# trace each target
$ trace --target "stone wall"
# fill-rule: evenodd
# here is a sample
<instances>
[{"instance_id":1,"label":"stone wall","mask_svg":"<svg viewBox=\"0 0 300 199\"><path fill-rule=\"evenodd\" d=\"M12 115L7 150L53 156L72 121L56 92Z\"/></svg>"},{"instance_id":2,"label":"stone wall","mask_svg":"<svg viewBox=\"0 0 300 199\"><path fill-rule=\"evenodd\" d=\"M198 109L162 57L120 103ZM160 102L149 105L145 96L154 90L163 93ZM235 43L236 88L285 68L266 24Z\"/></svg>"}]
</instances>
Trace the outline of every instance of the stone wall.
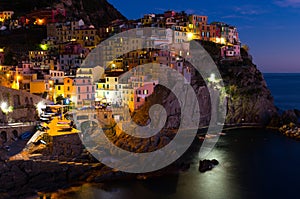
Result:
<instances>
[{"instance_id":1,"label":"stone wall","mask_svg":"<svg viewBox=\"0 0 300 199\"><path fill-rule=\"evenodd\" d=\"M59 160L71 160L75 158L80 156L82 153L84 148L82 144L80 137L79 139L79 134L67 134L69 135L64 135L56 136L52 137L52 141L51 156L56 158Z\"/></svg>"},{"instance_id":2,"label":"stone wall","mask_svg":"<svg viewBox=\"0 0 300 199\"><path fill-rule=\"evenodd\" d=\"M9 105L14 107L15 108L24 107L34 105L41 101L45 101L46 103L46 100L38 96L31 94L27 92L13 89L1 86L0 87L0 101L2 102L4 101L8 103Z\"/></svg>"},{"instance_id":3,"label":"stone wall","mask_svg":"<svg viewBox=\"0 0 300 199\"><path fill-rule=\"evenodd\" d=\"M28 125L19 126L17 127L11 126L1 127L0 125L0 147L4 145L9 145L13 142L23 133L27 131L32 132L35 130L35 124L30 125L30 124Z\"/></svg>"},{"instance_id":4,"label":"stone wall","mask_svg":"<svg viewBox=\"0 0 300 199\"><path fill-rule=\"evenodd\" d=\"M13 112L7 114L7 115L0 111L0 124L2 123L15 122L32 122L37 120L37 116L36 107L37 104L42 101L46 103L50 103L50 101L44 99L38 96L31 94L27 92L0 86L0 102L6 102L8 105L13 107Z\"/></svg>"}]
</instances>

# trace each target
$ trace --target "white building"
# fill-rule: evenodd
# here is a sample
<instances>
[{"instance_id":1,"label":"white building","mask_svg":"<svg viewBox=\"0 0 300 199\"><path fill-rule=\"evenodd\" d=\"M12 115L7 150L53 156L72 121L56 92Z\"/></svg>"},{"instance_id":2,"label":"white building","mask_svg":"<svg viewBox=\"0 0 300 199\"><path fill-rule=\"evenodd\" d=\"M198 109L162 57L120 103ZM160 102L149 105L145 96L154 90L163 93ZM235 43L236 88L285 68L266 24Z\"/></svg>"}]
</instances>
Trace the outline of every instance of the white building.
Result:
<instances>
[{"instance_id":1,"label":"white building","mask_svg":"<svg viewBox=\"0 0 300 199\"><path fill-rule=\"evenodd\" d=\"M90 78L92 82L92 83L96 83L97 81L103 77L104 72L104 68L100 66L92 67L85 66L81 66L81 67L77 69L76 76L77 77L83 77Z\"/></svg>"}]
</instances>

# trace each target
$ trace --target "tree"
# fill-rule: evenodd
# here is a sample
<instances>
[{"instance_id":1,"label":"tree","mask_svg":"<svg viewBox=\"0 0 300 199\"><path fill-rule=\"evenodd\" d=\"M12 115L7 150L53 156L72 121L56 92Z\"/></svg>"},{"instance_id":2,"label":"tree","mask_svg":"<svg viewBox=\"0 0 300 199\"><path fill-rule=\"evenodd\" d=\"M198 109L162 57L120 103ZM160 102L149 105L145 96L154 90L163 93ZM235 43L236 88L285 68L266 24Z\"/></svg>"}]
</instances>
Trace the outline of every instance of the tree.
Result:
<instances>
[{"instance_id":1,"label":"tree","mask_svg":"<svg viewBox=\"0 0 300 199\"><path fill-rule=\"evenodd\" d=\"M16 66L18 65L18 63L16 59L15 55L10 49L6 49L5 51L4 60L3 64L5 65Z\"/></svg>"},{"instance_id":2,"label":"tree","mask_svg":"<svg viewBox=\"0 0 300 199\"><path fill-rule=\"evenodd\" d=\"M56 97L56 104L61 104L62 106L64 99L65 98L61 95L60 95Z\"/></svg>"}]
</instances>

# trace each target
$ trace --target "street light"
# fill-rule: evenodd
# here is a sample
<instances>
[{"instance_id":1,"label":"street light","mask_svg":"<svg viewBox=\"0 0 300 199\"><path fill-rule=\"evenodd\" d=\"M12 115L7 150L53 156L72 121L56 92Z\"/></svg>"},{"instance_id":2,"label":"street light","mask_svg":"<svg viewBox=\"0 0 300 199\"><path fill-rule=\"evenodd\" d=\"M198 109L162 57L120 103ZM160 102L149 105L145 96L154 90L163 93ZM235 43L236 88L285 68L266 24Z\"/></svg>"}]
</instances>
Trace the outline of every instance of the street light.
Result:
<instances>
[{"instance_id":1,"label":"street light","mask_svg":"<svg viewBox=\"0 0 300 199\"><path fill-rule=\"evenodd\" d=\"M215 74L213 72L208 79L210 82L216 82Z\"/></svg>"},{"instance_id":2,"label":"street light","mask_svg":"<svg viewBox=\"0 0 300 199\"><path fill-rule=\"evenodd\" d=\"M8 106L7 102L2 102L1 104L1 108L4 112L5 109L6 111Z\"/></svg>"}]
</instances>

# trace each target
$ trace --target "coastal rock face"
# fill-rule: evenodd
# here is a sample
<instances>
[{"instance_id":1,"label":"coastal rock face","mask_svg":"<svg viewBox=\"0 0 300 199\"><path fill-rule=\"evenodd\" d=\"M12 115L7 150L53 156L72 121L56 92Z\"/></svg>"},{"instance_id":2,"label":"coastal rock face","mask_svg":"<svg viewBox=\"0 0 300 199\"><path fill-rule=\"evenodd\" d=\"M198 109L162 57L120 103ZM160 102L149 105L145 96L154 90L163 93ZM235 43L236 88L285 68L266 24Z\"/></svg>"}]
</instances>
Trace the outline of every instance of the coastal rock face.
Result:
<instances>
[{"instance_id":1,"label":"coastal rock face","mask_svg":"<svg viewBox=\"0 0 300 199\"><path fill-rule=\"evenodd\" d=\"M252 58L245 49L241 48L241 57L236 59L223 59L220 54L220 50L221 46L215 43L202 41L200 42L203 47L210 55L213 60L216 64L222 77L224 88L219 89L223 99L226 98L226 102L216 99L211 99L207 86L201 75L192 68L192 74L191 85L197 97L200 111L200 116L199 127L207 126L211 120L211 112L217 107L212 107L211 104L212 100L221 106L225 106L227 113L225 120L225 124L231 124L235 125L246 124L255 124L264 126L269 125L272 119L274 123L279 123L273 119L280 117L274 104L274 101L270 91L267 86L262 74L252 62ZM168 115L165 127L178 129L181 117L181 108L174 94L173 94L168 90L156 85L154 94L148 98L148 102L139 110L133 114L133 120L139 124L147 124L148 118L148 111L152 104L160 104L165 108ZM187 99L190 94L182 92L182 95L186 95ZM190 118L192 121L193 117L191 114Z\"/></svg>"},{"instance_id":2,"label":"coastal rock face","mask_svg":"<svg viewBox=\"0 0 300 199\"><path fill-rule=\"evenodd\" d=\"M270 90L268 89L265 81L260 71L256 67L255 65L251 64L252 65L241 67L220 67L221 74L223 78L226 89L227 96L227 112L226 123L230 124L251 123L256 123L264 125L267 125L273 117L278 115Z\"/></svg>"},{"instance_id":3,"label":"coastal rock face","mask_svg":"<svg viewBox=\"0 0 300 199\"><path fill-rule=\"evenodd\" d=\"M297 114L297 110L287 110L285 111L284 111L281 117L283 124L293 123L297 123L298 122L298 118L299 116Z\"/></svg>"},{"instance_id":4,"label":"coastal rock face","mask_svg":"<svg viewBox=\"0 0 300 199\"><path fill-rule=\"evenodd\" d=\"M278 115L277 110L273 102L273 98L260 71L256 67L256 66L252 64L250 65L241 67L233 66L224 66L220 65L219 69L222 76L225 87L225 94L228 102L224 105L227 107L227 113L225 123L228 124L250 124L268 125L272 118ZM147 124L148 118L148 111L152 104L161 104L165 108L168 115L165 127L168 128L179 128L181 117L181 109L176 97L172 93L167 91L163 88L156 86L153 96L149 97L148 103L134 114L133 117L134 121L140 124ZM198 73L193 76L192 86L198 99L201 117L199 123L199 127L207 126L211 119L211 109L212 111L210 95L204 81ZM191 114L191 120L193 117Z\"/></svg>"}]
</instances>

